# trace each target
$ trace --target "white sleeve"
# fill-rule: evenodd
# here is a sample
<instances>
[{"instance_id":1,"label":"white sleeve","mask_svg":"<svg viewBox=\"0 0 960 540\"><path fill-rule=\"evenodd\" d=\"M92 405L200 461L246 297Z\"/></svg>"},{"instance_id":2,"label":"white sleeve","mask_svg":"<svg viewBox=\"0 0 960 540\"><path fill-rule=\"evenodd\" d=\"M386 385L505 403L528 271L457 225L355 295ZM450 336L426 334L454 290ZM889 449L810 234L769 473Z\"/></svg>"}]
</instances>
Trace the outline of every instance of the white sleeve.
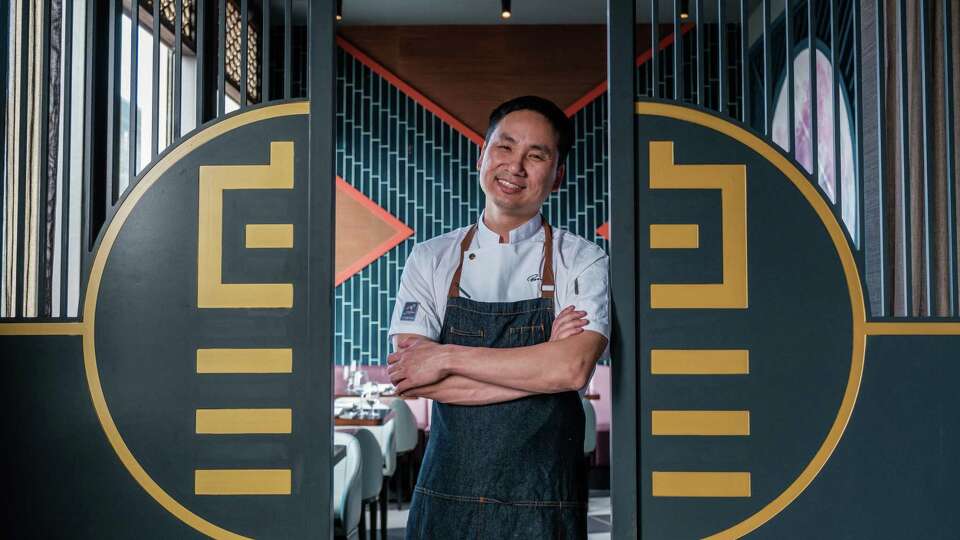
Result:
<instances>
[{"instance_id":1,"label":"white sleeve","mask_svg":"<svg viewBox=\"0 0 960 540\"><path fill-rule=\"evenodd\" d=\"M586 311L587 326L582 327L586 330L591 330L601 334L609 340L611 327L609 308L610 300L608 267L609 269L608 255L604 254L591 262L568 284L565 297L571 300L567 303L575 306L577 310Z\"/></svg>"},{"instance_id":2,"label":"white sleeve","mask_svg":"<svg viewBox=\"0 0 960 540\"><path fill-rule=\"evenodd\" d=\"M434 275L434 262L428 254L415 245L405 263L401 278L388 334L391 340L393 335L404 333L418 334L433 340L439 340L442 322L439 317L435 299L432 279Z\"/></svg>"}]
</instances>

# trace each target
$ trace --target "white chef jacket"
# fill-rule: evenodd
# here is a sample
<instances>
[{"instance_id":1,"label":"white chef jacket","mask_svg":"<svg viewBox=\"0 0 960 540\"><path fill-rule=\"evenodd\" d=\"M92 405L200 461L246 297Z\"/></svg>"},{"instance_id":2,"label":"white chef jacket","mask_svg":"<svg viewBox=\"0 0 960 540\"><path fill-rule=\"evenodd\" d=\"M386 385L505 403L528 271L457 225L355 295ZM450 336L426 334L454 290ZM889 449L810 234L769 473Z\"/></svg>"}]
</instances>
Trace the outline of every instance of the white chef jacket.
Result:
<instances>
[{"instance_id":1,"label":"white chef jacket","mask_svg":"<svg viewBox=\"0 0 960 540\"><path fill-rule=\"evenodd\" d=\"M499 234L485 226L482 214L469 250L464 254L461 278L461 296L480 302L508 302L539 298L544 244L544 232L540 215L509 232L509 242L501 245ZM401 279L389 332L390 336L402 333L418 334L433 340L439 339L445 312L449 287L460 259L460 245L470 227L462 227L414 246L406 262ZM553 256L556 291L554 296L555 314L569 305L586 312L587 325L583 329L597 332L610 339L608 255L598 245L572 233L553 227Z\"/></svg>"}]
</instances>

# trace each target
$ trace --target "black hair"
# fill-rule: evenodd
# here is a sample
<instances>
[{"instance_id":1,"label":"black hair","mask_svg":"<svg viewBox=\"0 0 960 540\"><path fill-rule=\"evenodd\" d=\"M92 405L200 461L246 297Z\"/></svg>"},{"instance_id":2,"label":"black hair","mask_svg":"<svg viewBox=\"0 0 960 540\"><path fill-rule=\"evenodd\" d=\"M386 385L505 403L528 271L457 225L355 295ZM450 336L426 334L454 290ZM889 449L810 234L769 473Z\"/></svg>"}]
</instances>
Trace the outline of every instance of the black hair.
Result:
<instances>
[{"instance_id":1,"label":"black hair","mask_svg":"<svg viewBox=\"0 0 960 540\"><path fill-rule=\"evenodd\" d=\"M510 113L522 110L529 110L539 113L549 121L557 136L558 158L558 163L562 165L572 145L573 139L573 128L572 123L565 113L553 101L537 96L522 96L507 101L496 107L490 114L488 127L485 136L485 142L488 142L491 135L501 120Z\"/></svg>"}]
</instances>

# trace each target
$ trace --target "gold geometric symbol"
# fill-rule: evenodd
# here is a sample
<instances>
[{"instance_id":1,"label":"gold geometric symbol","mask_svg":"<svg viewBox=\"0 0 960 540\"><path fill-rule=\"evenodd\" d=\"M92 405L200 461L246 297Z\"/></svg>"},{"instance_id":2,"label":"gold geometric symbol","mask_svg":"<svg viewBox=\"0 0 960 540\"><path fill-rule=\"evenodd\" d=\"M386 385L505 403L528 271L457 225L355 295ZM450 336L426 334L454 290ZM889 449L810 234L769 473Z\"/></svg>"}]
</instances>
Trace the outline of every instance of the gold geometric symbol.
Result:
<instances>
[{"instance_id":1,"label":"gold geometric symbol","mask_svg":"<svg viewBox=\"0 0 960 540\"><path fill-rule=\"evenodd\" d=\"M652 496L657 497L751 497L751 475L747 472L663 472L653 471L652 476Z\"/></svg>"},{"instance_id":2,"label":"gold geometric symbol","mask_svg":"<svg viewBox=\"0 0 960 540\"><path fill-rule=\"evenodd\" d=\"M749 374L749 351L744 349L652 349L651 354L651 374L656 375L744 375Z\"/></svg>"},{"instance_id":3,"label":"gold geometric symbol","mask_svg":"<svg viewBox=\"0 0 960 540\"><path fill-rule=\"evenodd\" d=\"M748 436L750 432L750 418L749 411L743 410L728 411L712 410L653 410L651 416L651 430L653 436Z\"/></svg>"},{"instance_id":4,"label":"gold geometric symbol","mask_svg":"<svg viewBox=\"0 0 960 540\"><path fill-rule=\"evenodd\" d=\"M291 495L291 469L236 469L228 470L202 469L195 471L195 495Z\"/></svg>"},{"instance_id":5,"label":"gold geometric symbol","mask_svg":"<svg viewBox=\"0 0 960 540\"><path fill-rule=\"evenodd\" d=\"M651 284L650 295L652 309L673 308L735 308L746 309L748 305L747 284L746 175L745 165L712 164L708 165L678 165L674 163L674 144L669 141L651 141L649 145L649 172L651 189L719 189L721 193L722 233L722 282L702 284ZM666 227L662 225L651 226L651 247L688 247L692 245L696 225L685 224L681 229L662 229L656 233L652 227Z\"/></svg>"},{"instance_id":6,"label":"gold geometric symbol","mask_svg":"<svg viewBox=\"0 0 960 540\"><path fill-rule=\"evenodd\" d=\"M291 308L293 304L293 283L246 283L224 284L222 280L223 198L224 190L257 189L293 189L294 183L293 165L294 159L294 142L271 142L270 147L270 165L234 165L200 166L199 177L198 281L198 308ZM255 247L292 247L293 225L283 224L280 230L276 226L254 225L253 230ZM250 243L250 226L246 229L248 248ZM269 245L256 245L258 240Z\"/></svg>"},{"instance_id":7,"label":"gold geometric symbol","mask_svg":"<svg viewBox=\"0 0 960 540\"><path fill-rule=\"evenodd\" d=\"M195 415L196 434L214 434L218 435L233 434L290 434L292 430L292 410L288 408L260 408L248 409L235 408L231 409L197 409Z\"/></svg>"},{"instance_id":8,"label":"gold geometric symbol","mask_svg":"<svg viewBox=\"0 0 960 540\"><path fill-rule=\"evenodd\" d=\"M271 142L269 165L236 165L200 166L199 178L198 283L197 308L293 308L293 283L246 283L226 284L222 283L223 196L225 190L256 189L294 189L294 142ZM196 434L211 435L258 434L292 434L292 408L224 408L220 409L196 409L195 414ZM206 469L195 471L195 495L289 495L291 491L291 469ZM256 373L292 373L292 351L288 349L197 349L197 374ZM288 249L293 247L294 224L246 224L245 229L245 247L249 249Z\"/></svg>"},{"instance_id":9,"label":"gold geometric symbol","mask_svg":"<svg viewBox=\"0 0 960 540\"><path fill-rule=\"evenodd\" d=\"M292 348L210 348L196 350L196 370L198 374L241 374L292 373Z\"/></svg>"},{"instance_id":10,"label":"gold geometric symbol","mask_svg":"<svg viewBox=\"0 0 960 540\"><path fill-rule=\"evenodd\" d=\"M650 249L695 249L699 248L699 225L695 224L650 224Z\"/></svg>"},{"instance_id":11,"label":"gold geometric symbol","mask_svg":"<svg viewBox=\"0 0 960 540\"><path fill-rule=\"evenodd\" d=\"M293 224L247 224L245 227L245 247L249 249L289 249L293 247Z\"/></svg>"}]
</instances>

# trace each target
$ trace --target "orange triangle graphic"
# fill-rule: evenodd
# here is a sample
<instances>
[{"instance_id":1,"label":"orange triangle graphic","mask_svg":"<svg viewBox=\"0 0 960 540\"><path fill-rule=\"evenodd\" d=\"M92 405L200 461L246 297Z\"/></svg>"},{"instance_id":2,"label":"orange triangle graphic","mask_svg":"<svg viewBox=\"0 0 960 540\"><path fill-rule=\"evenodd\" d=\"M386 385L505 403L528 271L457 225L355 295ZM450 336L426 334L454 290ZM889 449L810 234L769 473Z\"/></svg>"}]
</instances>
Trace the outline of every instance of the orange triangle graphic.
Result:
<instances>
[{"instance_id":1,"label":"orange triangle graphic","mask_svg":"<svg viewBox=\"0 0 960 540\"><path fill-rule=\"evenodd\" d=\"M609 222L606 222L596 229L596 233L600 236L609 241L610 239L610 227Z\"/></svg>"},{"instance_id":2,"label":"orange triangle graphic","mask_svg":"<svg viewBox=\"0 0 960 540\"><path fill-rule=\"evenodd\" d=\"M413 230L338 176L336 180L335 278L335 285L339 285L412 235Z\"/></svg>"}]
</instances>

